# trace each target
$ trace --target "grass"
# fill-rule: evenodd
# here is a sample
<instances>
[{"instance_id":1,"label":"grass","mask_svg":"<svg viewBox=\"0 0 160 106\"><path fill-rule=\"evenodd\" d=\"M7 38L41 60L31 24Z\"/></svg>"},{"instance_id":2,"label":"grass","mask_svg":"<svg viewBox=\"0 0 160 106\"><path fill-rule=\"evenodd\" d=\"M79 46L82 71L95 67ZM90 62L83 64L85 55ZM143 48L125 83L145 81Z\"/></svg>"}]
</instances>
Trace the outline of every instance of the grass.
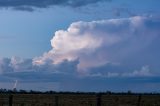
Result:
<instances>
[{"instance_id":1,"label":"grass","mask_svg":"<svg viewBox=\"0 0 160 106\"><path fill-rule=\"evenodd\" d=\"M54 94L12 94L12 106L95 106L99 105L104 106L160 106L160 95L145 94L145 95L142 94L141 96L134 94L102 94L99 96L96 95L98 94L89 94L85 93L81 94L66 94L56 93ZM0 94L0 106L9 106L9 98L11 94ZM97 102L100 102L100 104L97 104Z\"/></svg>"}]
</instances>

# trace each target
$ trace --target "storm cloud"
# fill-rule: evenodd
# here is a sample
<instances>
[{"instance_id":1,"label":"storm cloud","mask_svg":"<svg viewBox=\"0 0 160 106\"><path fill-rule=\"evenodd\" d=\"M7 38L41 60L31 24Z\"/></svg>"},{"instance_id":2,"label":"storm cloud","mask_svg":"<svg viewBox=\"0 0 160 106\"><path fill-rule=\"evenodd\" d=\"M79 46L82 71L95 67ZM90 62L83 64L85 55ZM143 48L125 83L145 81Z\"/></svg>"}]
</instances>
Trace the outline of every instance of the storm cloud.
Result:
<instances>
[{"instance_id":1,"label":"storm cloud","mask_svg":"<svg viewBox=\"0 0 160 106\"><path fill-rule=\"evenodd\" d=\"M34 64L32 59L25 59L18 57L14 57L10 58L1 58L0 61L0 74L14 73L31 72L46 72L63 73L71 73L69 74L76 72L77 68L78 60L71 61L65 60L59 64L53 64L52 61L48 60L43 64L39 65L36 65Z\"/></svg>"},{"instance_id":2,"label":"storm cloud","mask_svg":"<svg viewBox=\"0 0 160 106\"><path fill-rule=\"evenodd\" d=\"M25 59L17 57L7 58L0 58L0 81L6 82L10 82L14 80L17 80L24 83L20 85L23 89L23 85L35 82L35 83L42 82L42 83L49 82L53 82L57 86L59 90L89 90L91 87L96 89L93 89L90 91L102 90L106 89L117 88L117 86L122 86L119 90L129 89L138 84L143 88L142 84L149 86L151 85L159 86L159 71L160 61L158 57L160 52L159 44L160 38L160 22L159 17L151 16L136 16L128 18L110 19L87 22L81 21L77 22L73 22L67 29L59 30L55 32L51 41L51 50L45 52L42 56L38 56L31 59ZM158 77L158 85L157 85L156 81ZM126 86L123 89L122 85Z\"/></svg>"},{"instance_id":3,"label":"storm cloud","mask_svg":"<svg viewBox=\"0 0 160 106\"><path fill-rule=\"evenodd\" d=\"M143 66L138 66L141 67L148 64L143 61L144 62L139 62L137 61L143 60L142 59L139 54L145 54L144 50L150 46L155 39L159 39L159 35L160 33L159 29L160 27L159 23L160 23L159 19L151 16L146 17L144 16L134 16L136 17L118 19L102 20L98 21L86 22L81 21L79 22L72 23L67 30L62 30L56 31L51 41L51 45L53 49L46 53L44 53L44 55L33 59L33 63L37 65L44 64L45 64L46 61L50 60L54 64L58 64L64 61L65 60L71 61L79 59L78 69L79 71L86 70L91 69L89 68L103 66L106 64L122 64L134 57L131 61L126 63L132 63L142 65ZM152 55L152 51L147 52L151 55ZM148 57L144 58L148 59Z\"/></svg>"},{"instance_id":4,"label":"storm cloud","mask_svg":"<svg viewBox=\"0 0 160 106\"><path fill-rule=\"evenodd\" d=\"M154 67L159 67L159 60L156 58L158 55L157 49L159 48L159 42L160 34L159 27L160 29L160 24L159 18L150 16L144 17L146 16L137 16L129 18L113 19L95 21L87 22L79 21L81 22L75 22L70 25L67 30L60 30L56 31L51 41L52 50L46 52L41 56L30 59L24 59L16 57L8 58L4 58L0 59L0 72L3 73L10 72L33 71L39 71L69 73L75 73L80 72L80 73L93 71L96 70L101 70L98 72L112 72L116 73L115 70L120 72L124 72L124 70L129 70L133 71L147 65ZM137 72L133 72L133 74L137 75ZM155 58L154 62L150 59ZM151 49L154 47L156 49Z\"/></svg>"},{"instance_id":5,"label":"storm cloud","mask_svg":"<svg viewBox=\"0 0 160 106\"><path fill-rule=\"evenodd\" d=\"M35 10L32 8L46 8L50 6L63 6L78 7L84 6L86 5L95 3L100 2L113 1L111 0L0 0L0 7L3 8L11 8L9 7L19 10L24 10L31 11Z\"/></svg>"}]
</instances>

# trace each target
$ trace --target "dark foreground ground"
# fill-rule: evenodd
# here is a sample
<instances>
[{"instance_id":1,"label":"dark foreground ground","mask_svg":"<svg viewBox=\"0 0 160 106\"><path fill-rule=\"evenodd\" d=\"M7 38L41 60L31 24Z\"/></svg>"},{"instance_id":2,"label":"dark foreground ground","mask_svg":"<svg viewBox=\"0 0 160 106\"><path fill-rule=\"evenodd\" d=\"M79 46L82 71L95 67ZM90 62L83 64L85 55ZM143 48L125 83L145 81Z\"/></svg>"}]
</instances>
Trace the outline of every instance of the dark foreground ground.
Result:
<instances>
[{"instance_id":1,"label":"dark foreground ground","mask_svg":"<svg viewBox=\"0 0 160 106\"><path fill-rule=\"evenodd\" d=\"M0 106L160 106L160 95L152 94L112 94L0 94Z\"/></svg>"}]
</instances>

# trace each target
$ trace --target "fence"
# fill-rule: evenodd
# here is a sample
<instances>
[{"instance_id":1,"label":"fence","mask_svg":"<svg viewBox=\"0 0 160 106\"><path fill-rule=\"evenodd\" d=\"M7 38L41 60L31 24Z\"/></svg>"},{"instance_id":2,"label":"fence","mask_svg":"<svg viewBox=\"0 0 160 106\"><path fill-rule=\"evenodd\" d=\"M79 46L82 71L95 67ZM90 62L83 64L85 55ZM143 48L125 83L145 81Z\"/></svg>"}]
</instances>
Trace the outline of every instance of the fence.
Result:
<instances>
[{"instance_id":1,"label":"fence","mask_svg":"<svg viewBox=\"0 0 160 106\"><path fill-rule=\"evenodd\" d=\"M160 96L158 95L151 95L153 96L147 95L103 95L99 94L97 95L73 94L60 94L54 95L50 94L23 94L1 95L0 93L0 106L147 106L160 106Z\"/></svg>"}]
</instances>

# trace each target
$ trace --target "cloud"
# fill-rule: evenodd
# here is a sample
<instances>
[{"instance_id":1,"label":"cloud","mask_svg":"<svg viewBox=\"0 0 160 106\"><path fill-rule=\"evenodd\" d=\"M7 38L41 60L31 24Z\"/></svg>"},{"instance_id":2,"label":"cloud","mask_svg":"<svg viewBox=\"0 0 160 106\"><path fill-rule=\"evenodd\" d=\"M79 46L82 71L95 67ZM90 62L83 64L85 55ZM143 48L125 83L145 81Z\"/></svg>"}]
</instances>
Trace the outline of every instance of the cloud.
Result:
<instances>
[{"instance_id":1,"label":"cloud","mask_svg":"<svg viewBox=\"0 0 160 106\"><path fill-rule=\"evenodd\" d=\"M10 68L11 66L14 72L18 72L23 70L24 71L33 71L32 67L33 69L32 63L32 59L24 59L17 57L12 57L10 60Z\"/></svg>"},{"instance_id":2,"label":"cloud","mask_svg":"<svg viewBox=\"0 0 160 106\"><path fill-rule=\"evenodd\" d=\"M24 59L17 57L13 57L11 58L1 58L0 61L0 72L1 74L6 73L14 72L29 71L33 71L32 63L32 59Z\"/></svg>"},{"instance_id":3,"label":"cloud","mask_svg":"<svg viewBox=\"0 0 160 106\"><path fill-rule=\"evenodd\" d=\"M148 77L144 76L138 76L130 77L132 76L127 77L117 76L116 73L110 72L107 77L101 76L93 76L77 77L76 75L60 73L47 72L43 71L37 71L35 72L22 72L6 73L2 75L0 75L0 86L3 87L12 89L14 84L15 80L18 80L17 89L22 89L29 90L33 89L34 90L47 90L66 91L96 91L96 92L100 91L104 91L108 90L112 91L116 91L118 92L131 90L137 92L143 91L147 92L156 91L158 90L159 86L160 79L159 76L152 76ZM133 86L138 86L138 88L136 88ZM147 90L146 88L147 86Z\"/></svg>"},{"instance_id":4,"label":"cloud","mask_svg":"<svg viewBox=\"0 0 160 106\"><path fill-rule=\"evenodd\" d=\"M129 16L136 16L137 14L131 11L132 10L126 7L115 7L117 8L113 8L112 11L113 15L116 16L128 15Z\"/></svg>"},{"instance_id":5,"label":"cloud","mask_svg":"<svg viewBox=\"0 0 160 106\"><path fill-rule=\"evenodd\" d=\"M48 72L67 73L74 74L76 72L77 68L78 60L69 61L67 60L62 61L60 64L52 64L52 61L48 60L44 62L46 63L39 65L37 65L33 64L33 60L31 59L23 59L19 57L13 57L11 58L4 58L0 59L0 74L12 73L23 72L37 72L35 71L42 72Z\"/></svg>"},{"instance_id":6,"label":"cloud","mask_svg":"<svg viewBox=\"0 0 160 106\"><path fill-rule=\"evenodd\" d=\"M0 74L4 73L5 72L10 72L14 70L10 67L10 59L6 58L2 58L4 59L0 59Z\"/></svg>"},{"instance_id":7,"label":"cloud","mask_svg":"<svg viewBox=\"0 0 160 106\"><path fill-rule=\"evenodd\" d=\"M15 80L17 80L24 83L34 85L34 83L43 82L43 84L46 82L54 82L57 89L62 90L88 90L88 91L92 88L93 91L100 90L116 88L122 86L121 90L123 90L137 84L142 86L143 89L142 83L147 85L145 86L153 85L157 86L156 81L159 83L160 79L157 77L160 75L159 70L160 62L158 56L159 56L160 26L160 21L158 17L150 16L135 16L135 17L115 19L100 20L96 21L86 22L81 21L72 23L66 30L60 30L56 31L51 40L52 49L41 56L30 59L23 59L18 57L6 58L0 58L0 81L5 82L12 82ZM40 83L36 86L32 88L35 88L42 84ZM25 84L21 84L21 87L25 86ZM136 70L140 68L138 67L143 67L139 70ZM146 66L148 63L150 67ZM124 85L125 89L122 85Z\"/></svg>"},{"instance_id":8,"label":"cloud","mask_svg":"<svg viewBox=\"0 0 160 106\"><path fill-rule=\"evenodd\" d=\"M151 63L152 64L148 63L150 59L148 55L156 56L159 55L152 51L157 51L158 44L159 40L160 30L159 32L160 24L159 18L151 16L134 16L136 17L127 18L113 19L85 22L81 21L72 23L67 30L60 30L56 31L52 39L51 38L51 43L52 49L41 56L40 57L36 57L32 59L24 59L17 57L8 58L4 58L0 59L0 74L12 72L32 72L36 71L41 72L45 71L46 72L77 74L77 72L83 74L93 73L93 75L98 76L101 74L105 74L109 77L113 77L119 76L119 73L126 73L123 75L135 74L135 75L148 73L142 69L141 73L136 71L132 73L127 73L127 70L134 70L146 64L152 65L158 63L158 59ZM156 47L156 50L150 49L150 48ZM145 56L146 53L149 54ZM159 67L159 64L156 65ZM144 54L143 56L140 54ZM142 61L145 59L146 61Z\"/></svg>"},{"instance_id":9,"label":"cloud","mask_svg":"<svg viewBox=\"0 0 160 106\"><path fill-rule=\"evenodd\" d=\"M89 4L98 3L96 2L101 2L112 1L110 0L84 0L86 1L80 0L0 0L0 7L5 8L10 8L10 7L15 9L18 10L22 10L33 11L35 7L36 8L46 8L50 6L56 6L54 5L63 6L78 7L84 6Z\"/></svg>"},{"instance_id":10,"label":"cloud","mask_svg":"<svg viewBox=\"0 0 160 106\"><path fill-rule=\"evenodd\" d=\"M65 60L70 61L79 60L78 69L80 71L90 69L88 68L101 66L110 63L122 63L127 60L134 55L138 56L140 52L149 46L156 38L159 38L160 31L159 30L160 26L160 22L158 18L150 16L134 16L136 17L117 19L102 20L98 21L86 22L81 21L79 22L75 22L70 25L67 30L62 30L56 31L51 41L51 45L53 49L43 55L44 56L38 57L33 59L33 63L36 65L44 64L46 61L50 60L54 64L58 64L64 61ZM129 63L136 61L134 60ZM135 59L139 59L137 58L135 57Z\"/></svg>"},{"instance_id":11,"label":"cloud","mask_svg":"<svg viewBox=\"0 0 160 106\"><path fill-rule=\"evenodd\" d=\"M123 73L122 76L127 77L148 77L155 76L151 71L148 66L144 66L140 69L142 70L136 70L131 73Z\"/></svg>"},{"instance_id":12,"label":"cloud","mask_svg":"<svg viewBox=\"0 0 160 106\"><path fill-rule=\"evenodd\" d=\"M91 77L99 77L110 78L114 77L112 78L128 77L135 77L133 78L138 77L153 77L157 76L152 69L152 72L149 68L149 66L144 66L139 70L133 70L135 71L128 70L125 72L121 72L123 71L115 70L117 69L115 65L115 68L113 65L113 69L109 68L112 70L108 70L107 68L104 70L100 70L103 68L92 69L94 70L90 71L91 72L87 74L86 77L88 76ZM125 70L125 68L121 68L124 70ZM107 67L109 67L108 65ZM121 67L120 65L119 67Z\"/></svg>"}]
</instances>

